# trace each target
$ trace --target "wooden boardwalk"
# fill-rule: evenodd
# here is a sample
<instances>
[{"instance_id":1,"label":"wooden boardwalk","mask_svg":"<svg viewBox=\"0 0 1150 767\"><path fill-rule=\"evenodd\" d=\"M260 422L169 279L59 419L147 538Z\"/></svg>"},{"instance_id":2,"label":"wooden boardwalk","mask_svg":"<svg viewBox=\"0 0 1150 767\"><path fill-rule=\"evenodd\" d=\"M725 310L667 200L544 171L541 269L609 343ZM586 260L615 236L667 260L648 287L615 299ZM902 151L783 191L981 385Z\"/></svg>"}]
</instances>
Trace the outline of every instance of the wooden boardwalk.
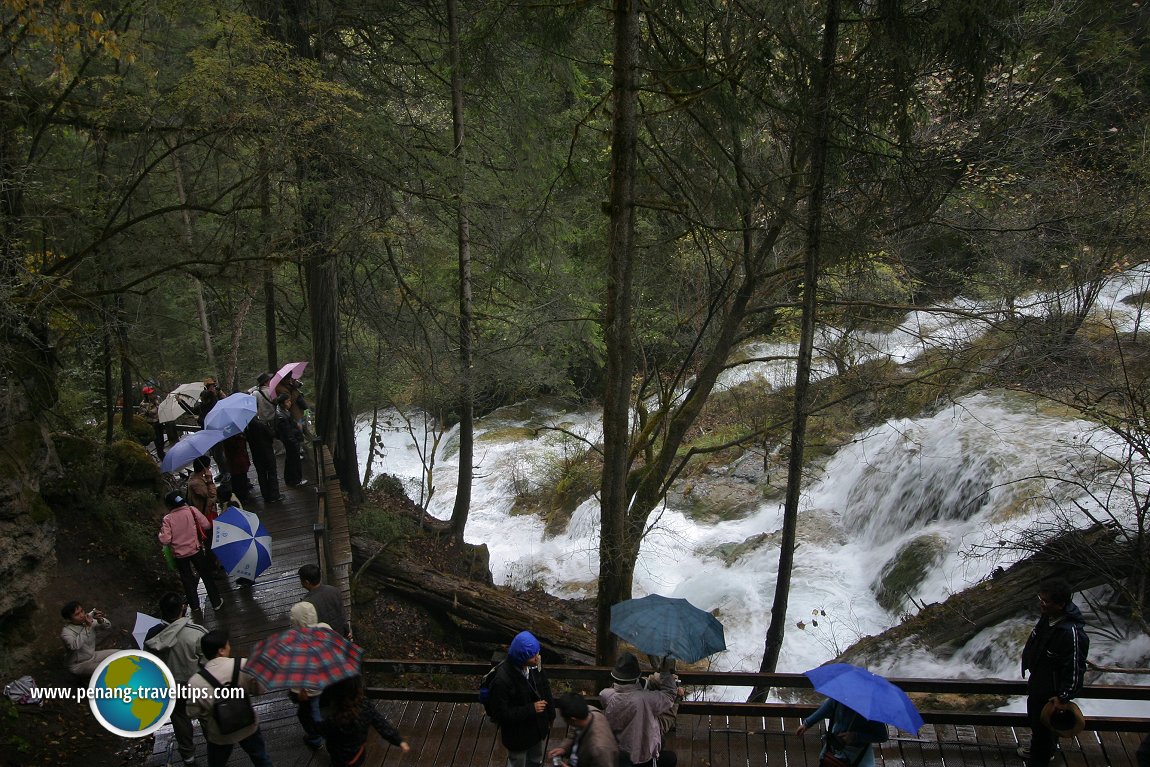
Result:
<instances>
[{"instance_id":1,"label":"wooden boardwalk","mask_svg":"<svg viewBox=\"0 0 1150 767\"><path fill-rule=\"evenodd\" d=\"M223 628L229 631L235 657L247 657L255 643L269 635L288 628L290 608L307 594L299 584L298 569L305 564L318 564L323 572L328 572L328 559L337 576L334 583L344 590L346 607L349 593L348 578L351 560L346 517L329 455L325 449L323 471L317 471L314 455L304 464L309 483L298 488L282 485L282 458L280 472L283 502L265 505L257 499L247 508L258 515L272 537L272 566L250 587L241 587L217 577L216 583L226 602L218 613L209 608L202 583L200 587L201 602L205 604L203 619L197 621L208 629ZM274 746L275 764L308 764L312 754L301 742L302 733L295 718L295 706L288 701L285 692L276 692L258 699L257 710ZM171 727L166 726L156 733L152 755L146 761L147 766L181 763L174 748ZM337 503L337 520L326 529L327 545L317 544L316 526L323 517L325 503L329 511ZM206 764L206 750L198 722L195 726L198 764ZM251 764L243 751L237 748L230 764ZM291 748L285 749L282 739L289 731ZM253 469L251 476L253 487L259 490ZM172 589L179 590L179 582L173 577Z\"/></svg>"}]
</instances>

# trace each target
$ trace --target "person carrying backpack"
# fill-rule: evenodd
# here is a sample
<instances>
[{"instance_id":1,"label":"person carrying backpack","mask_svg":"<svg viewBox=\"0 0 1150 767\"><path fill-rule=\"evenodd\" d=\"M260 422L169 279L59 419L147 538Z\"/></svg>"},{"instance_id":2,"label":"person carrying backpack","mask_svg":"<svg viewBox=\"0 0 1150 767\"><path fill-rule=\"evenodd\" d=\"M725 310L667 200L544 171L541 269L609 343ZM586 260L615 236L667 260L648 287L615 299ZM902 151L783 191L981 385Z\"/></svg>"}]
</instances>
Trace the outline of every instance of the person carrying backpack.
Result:
<instances>
[{"instance_id":1,"label":"person carrying backpack","mask_svg":"<svg viewBox=\"0 0 1150 767\"><path fill-rule=\"evenodd\" d=\"M226 631L217 629L205 634L201 640L201 648L207 661L188 683L192 699L187 705L188 714L199 719L207 742L208 767L225 767L236 743L247 753L255 767L272 767L256 713L251 703L251 697L266 692L260 682L242 671L245 659L232 659L229 636ZM243 699L220 691L226 687L240 687L244 692Z\"/></svg>"},{"instance_id":2,"label":"person carrying backpack","mask_svg":"<svg viewBox=\"0 0 1150 767\"><path fill-rule=\"evenodd\" d=\"M500 727L501 741L508 750L507 767L538 767L542 764L545 742L555 716L549 682L541 667L540 643L530 632L524 631L515 636L509 647L506 660L498 666L489 690L487 709Z\"/></svg>"},{"instance_id":3,"label":"person carrying backpack","mask_svg":"<svg viewBox=\"0 0 1150 767\"><path fill-rule=\"evenodd\" d=\"M830 719L829 727L824 737L824 744L819 756L819 764L823 767L846 765L853 767L876 767L873 744L886 741L889 735L885 724L867 719L838 701L827 697L816 711L804 719L795 733L801 736L810 728L823 719Z\"/></svg>"},{"instance_id":4,"label":"person carrying backpack","mask_svg":"<svg viewBox=\"0 0 1150 767\"><path fill-rule=\"evenodd\" d=\"M187 616L187 606L182 596L175 592L168 592L160 597L160 612L164 623L153 627L146 636L143 649L156 653L170 669L178 685L185 686L205 660L201 647L201 641L208 631L194 622ZM170 718L179 754L185 765L194 765L194 752L192 719L187 710L188 701L183 697L176 701Z\"/></svg>"}]
</instances>

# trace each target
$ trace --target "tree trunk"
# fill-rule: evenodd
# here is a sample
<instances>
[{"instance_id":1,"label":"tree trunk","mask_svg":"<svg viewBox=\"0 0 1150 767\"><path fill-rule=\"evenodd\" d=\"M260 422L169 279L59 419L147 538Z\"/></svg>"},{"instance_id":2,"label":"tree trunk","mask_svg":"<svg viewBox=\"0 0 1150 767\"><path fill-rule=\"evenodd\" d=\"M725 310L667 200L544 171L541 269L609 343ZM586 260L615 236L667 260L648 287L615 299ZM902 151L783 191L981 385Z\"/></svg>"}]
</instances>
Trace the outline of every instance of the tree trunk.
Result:
<instances>
[{"instance_id":1,"label":"tree trunk","mask_svg":"<svg viewBox=\"0 0 1150 767\"><path fill-rule=\"evenodd\" d=\"M184 231L184 244L188 256L192 257L194 246L194 224L191 212L186 206L187 199L182 168L178 155L174 151L172 155L176 182L177 198L181 205ZM198 319L200 323L208 368L215 375L221 375L216 366L211 328L204 297L202 282L197 278L195 282L195 296Z\"/></svg>"},{"instance_id":2,"label":"tree trunk","mask_svg":"<svg viewBox=\"0 0 1150 767\"><path fill-rule=\"evenodd\" d=\"M264 320L267 366L268 372L275 372L279 368L278 359L277 336L275 310L276 306L275 293L275 263L271 258L267 258L263 270ZM270 183L265 150L261 150L261 169L259 187L260 220L265 243L270 241L272 227L271 222ZM265 256L272 255L268 252Z\"/></svg>"},{"instance_id":3,"label":"tree trunk","mask_svg":"<svg viewBox=\"0 0 1150 767\"><path fill-rule=\"evenodd\" d=\"M598 586L596 660L601 665L613 664L618 642L610 630L610 606L630 597L635 563L626 541L625 530L629 496L627 484L629 461L630 396L634 364L632 344L632 290L634 239L634 193L637 133L637 97L635 80L639 42L638 3L633 0L614 0L613 110L611 129L611 159L609 201L608 266L604 336L607 351L603 423L604 461L601 483L600 567Z\"/></svg>"},{"instance_id":4,"label":"tree trunk","mask_svg":"<svg viewBox=\"0 0 1150 767\"><path fill-rule=\"evenodd\" d=\"M775 672L784 636L790 590L801 488L806 426L809 407L809 388L817 306L817 288L821 243L821 232L830 121L830 90L837 44L838 0L827 0L826 18L820 67L814 95L815 105L811 159L811 189L808 209L807 238L800 342L797 362L794 395L794 419L791 432L790 450L778 573L769 627L766 634L764 654L759 672ZM762 690L754 690L751 699L766 693Z\"/></svg>"},{"instance_id":5,"label":"tree trunk","mask_svg":"<svg viewBox=\"0 0 1150 767\"><path fill-rule=\"evenodd\" d=\"M462 541L469 513L473 478L474 400L472 331L473 315L469 220L465 197L466 191L466 162L464 148L464 89L461 68L461 46L459 36L458 10L456 0L447 0L451 74L453 147L457 170L456 190L459 297L459 361L460 365L458 478L456 495L450 521L450 533Z\"/></svg>"},{"instance_id":6,"label":"tree trunk","mask_svg":"<svg viewBox=\"0 0 1150 767\"><path fill-rule=\"evenodd\" d=\"M1136 549L1128 542L1118 538L1114 529L1099 524L1087 530L1070 532L1049 541L1043 549L1005 569L996 571L992 577L949 597L945 602L928 605L912 617L880 634L862 638L834 660L862 665L888 658L897 648L907 646L920 647L944 658L951 655L981 631L1009 619L1027 615L1038 618L1036 598L1041 582L1055 573L1067 579L1076 591L1082 591L1108 583L1114 575L1094 565L1089 557L1079 556L1084 550L1104 559L1116 570L1131 572Z\"/></svg>"}]
</instances>

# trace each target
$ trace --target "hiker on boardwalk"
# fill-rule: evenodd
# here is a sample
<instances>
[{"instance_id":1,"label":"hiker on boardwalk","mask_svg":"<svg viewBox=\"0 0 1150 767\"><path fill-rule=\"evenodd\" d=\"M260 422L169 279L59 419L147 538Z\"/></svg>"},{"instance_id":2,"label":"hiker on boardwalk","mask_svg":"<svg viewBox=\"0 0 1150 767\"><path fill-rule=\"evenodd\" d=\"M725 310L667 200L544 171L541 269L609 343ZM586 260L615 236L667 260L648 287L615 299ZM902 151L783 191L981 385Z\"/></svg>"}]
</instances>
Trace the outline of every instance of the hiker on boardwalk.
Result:
<instances>
[{"instance_id":1,"label":"hiker on boardwalk","mask_svg":"<svg viewBox=\"0 0 1150 767\"><path fill-rule=\"evenodd\" d=\"M380 736L406 753L410 751L410 746L397 729L379 711L374 703L365 697L362 677L354 676L336 682L324 689L321 701L322 721L317 725L325 740L332 767L358 767L366 761L366 743L370 728L374 728Z\"/></svg>"},{"instance_id":2,"label":"hiker on boardwalk","mask_svg":"<svg viewBox=\"0 0 1150 767\"><path fill-rule=\"evenodd\" d=\"M540 643L530 632L522 631L512 640L505 661L499 666L491 683L489 695L489 711L499 726L502 743L508 750L507 767L538 767L542 764L545 742L556 713L551 706L552 695L549 683L541 667Z\"/></svg>"},{"instance_id":3,"label":"hiker on boardwalk","mask_svg":"<svg viewBox=\"0 0 1150 767\"><path fill-rule=\"evenodd\" d=\"M185 686L206 660L201 647L201 641L207 632L205 628L193 622L187 615L187 606L182 596L175 592L167 592L160 597L160 613L164 622L148 632L144 644L144 649L155 653L171 671L178 686ZM170 718L179 755L185 765L194 765L193 723L187 709L188 700L177 697Z\"/></svg>"},{"instance_id":4,"label":"hiker on boardwalk","mask_svg":"<svg viewBox=\"0 0 1150 767\"><path fill-rule=\"evenodd\" d=\"M86 613L81 602L71 601L63 605L60 616L66 621L61 631L61 640L69 653L68 662L69 671L87 682L95 670L103 660L113 654L117 650L96 650L97 634L108 631L112 625L101 610L95 608Z\"/></svg>"},{"instance_id":5,"label":"hiker on boardwalk","mask_svg":"<svg viewBox=\"0 0 1150 767\"><path fill-rule=\"evenodd\" d=\"M142 399L137 406L137 411L153 431L153 441L158 459L162 462L165 456L165 426L159 420L159 412L160 399L154 386L146 385L141 388Z\"/></svg>"},{"instance_id":6,"label":"hiker on boardwalk","mask_svg":"<svg viewBox=\"0 0 1150 767\"><path fill-rule=\"evenodd\" d=\"M646 689L640 678L641 670L637 659L631 652L622 652L611 673L613 684L599 693L606 717L617 740L620 752L620 765L638 767L675 767L677 759L675 752L663 749L663 729L661 718L672 712L683 688L671 686Z\"/></svg>"},{"instance_id":7,"label":"hiker on boardwalk","mask_svg":"<svg viewBox=\"0 0 1150 767\"><path fill-rule=\"evenodd\" d=\"M1042 711L1049 704L1054 711L1070 708L1070 702L1082 688L1090 639L1084 633L1084 621L1081 611L1071 600L1073 589L1065 579L1055 578L1041 582L1037 598L1041 614L1023 649L1021 665L1024 676L1029 670L1027 705L1027 714L1032 733L1030 747L1020 746L1018 752L1026 761L1027 767L1044 767L1054 758L1057 747L1057 734L1043 722Z\"/></svg>"},{"instance_id":8,"label":"hiker on boardwalk","mask_svg":"<svg viewBox=\"0 0 1150 767\"><path fill-rule=\"evenodd\" d=\"M303 601L310 603L315 607L319 621L325 623L335 632L348 639L352 639L350 626L345 616L342 593L334 585L322 584L319 566L312 564L299 567L298 574L301 586L308 592Z\"/></svg>"},{"instance_id":9,"label":"hiker on boardwalk","mask_svg":"<svg viewBox=\"0 0 1150 767\"><path fill-rule=\"evenodd\" d=\"M576 731L558 747L549 751L548 755L552 760L558 756L567 767L614 767L619 763L619 752L615 737L603 712L589 706L578 693L566 693L557 700L555 705L567 723Z\"/></svg>"},{"instance_id":10,"label":"hiker on boardwalk","mask_svg":"<svg viewBox=\"0 0 1150 767\"><path fill-rule=\"evenodd\" d=\"M323 689L289 689L289 697L297 708L297 718L304 731L304 743L310 748L320 748L324 743L324 739L318 725L322 718L320 711L320 696ZM307 601L302 601L292 606L289 617L289 625L293 628L318 628L331 631L331 625L319 621L315 606Z\"/></svg>"},{"instance_id":11,"label":"hiker on boardwalk","mask_svg":"<svg viewBox=\"0 0 1150 767\"><path fill-rule=\"evenodd\" d=\"M161 544L171 546L187 601L193 610L199 610L198 583L202 578L212 609L218 611L223 607L224 601L212 579L212 562L202 548L202 541L210 532L211 524L198 510L187 504L178 491L170 491L164 499L169 511L164 517L158 537Z\"/></svg>"},{"instance_id":12,"label":"hiker on boardwalk","mask_svg":"<svg viewBox=\"0 0 1150 767\"><path fill-rule=\"evenodd\" d=\"M214 520L219 513L217 502L218 490L212 474L210 460L204 455L193 460L193 472L187 481L188 502L197 509L210 521Z\"/></svg>"},{"instance_id":13,"label":"hiker on boardwalk","mask_svg":"<svg viewBox=\"0 0 1150 767\"><path fill-rule=\"evenodd\" d=\"M219 723L216 705L219 695L219 688L235 679L248 698L265 692L263 686L253 677L242 672L245 659L232 659L228 633L223 630L215 630L205 634L201 641L201 648L208 662L190 679L189 686L195 696L187 708L189 714L199 719L207 742L208 767L225 767L236 743L247 753L255 767L272 767L272 762L266 751L266 746L259 724L258 714L252 710L252 723L233 732L223 732ZM237 678L237 665L240 671Z\"/></svg>"},{"instance_id":14,"label":"hiker on boardwalk","mask_svg":"<svg viewBox=\"0 0 1150 767\"><path fill-rule=\"evenodd\" d=\"M829 719L830 723L820 754L820 764L824 755L828 754L855 767L874 767L876 763L872 744L888 740L889 735L885 724L867 719L847 706L828 697L812 714L803 720L796 733L801 736L811 727L823 719Z\"/></svg>"},{"instance_id":15,"label":"hiker on boardwalk","mask_svg":"<svg viewBox=\"0 0 1150 767\"><path fill-rule=\"evenodd\" d=\"M260 492L264 503L277 503L282 499L274 448L275 424L275 405L267 385L273 377L271 373L263 372L257 377L257 386L250 391L256 397L257 411L244 433L251 453L251 461L255 465Z\"/></svg>"}]
</instances>

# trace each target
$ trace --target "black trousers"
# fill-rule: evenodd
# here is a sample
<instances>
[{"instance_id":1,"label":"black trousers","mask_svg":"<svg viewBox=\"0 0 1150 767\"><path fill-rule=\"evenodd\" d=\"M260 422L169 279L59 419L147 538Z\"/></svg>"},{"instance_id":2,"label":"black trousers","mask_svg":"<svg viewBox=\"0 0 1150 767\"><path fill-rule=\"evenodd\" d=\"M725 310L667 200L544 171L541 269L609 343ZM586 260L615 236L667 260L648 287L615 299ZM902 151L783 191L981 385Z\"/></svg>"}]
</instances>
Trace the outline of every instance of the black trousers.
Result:
<instances>
[{"instance_id":1,"label":"black trousers","mask_svg":"<svg viewBox=\"0 0 1150 767\"><path fill-rule=\"evenodd\" d=\"M249 448L256 471L261 494L265 502L278 500L281 494L279 485L277 465L275 458L273 436L264 432L257 425L246 432Z\"/></svg>"},{"instance_id":2,"label":"black trousers","mask_svg":"<svg viewBox=\"0 0 1150 767\"><path fill-rule=\"evenodd\" d=\"M1048 691L1040 694L1030 694L1027 698L1027 714L1032 733L1030 747L1030 755L1026 762L1028 767L1048 767L1051 757L1055 754L1057 747L1057 735L1041 723L1041 711L1052 696Z\"/></svg>"},{"instance_id":3,"label":"black trousers","mask_svg":"<svg viewBox=\"0 0 1150 767\"><path fill-rule=\"evenodd\" d=\"M211 575L213 568L212 564L207 555L201 550L192 556L176 559L177 571L180 577L188 604L193 609L199 606L198 589L198 583L202 578L210 603L215 604L221 602L221 597Z\"/></svg>"}]
</instances>

